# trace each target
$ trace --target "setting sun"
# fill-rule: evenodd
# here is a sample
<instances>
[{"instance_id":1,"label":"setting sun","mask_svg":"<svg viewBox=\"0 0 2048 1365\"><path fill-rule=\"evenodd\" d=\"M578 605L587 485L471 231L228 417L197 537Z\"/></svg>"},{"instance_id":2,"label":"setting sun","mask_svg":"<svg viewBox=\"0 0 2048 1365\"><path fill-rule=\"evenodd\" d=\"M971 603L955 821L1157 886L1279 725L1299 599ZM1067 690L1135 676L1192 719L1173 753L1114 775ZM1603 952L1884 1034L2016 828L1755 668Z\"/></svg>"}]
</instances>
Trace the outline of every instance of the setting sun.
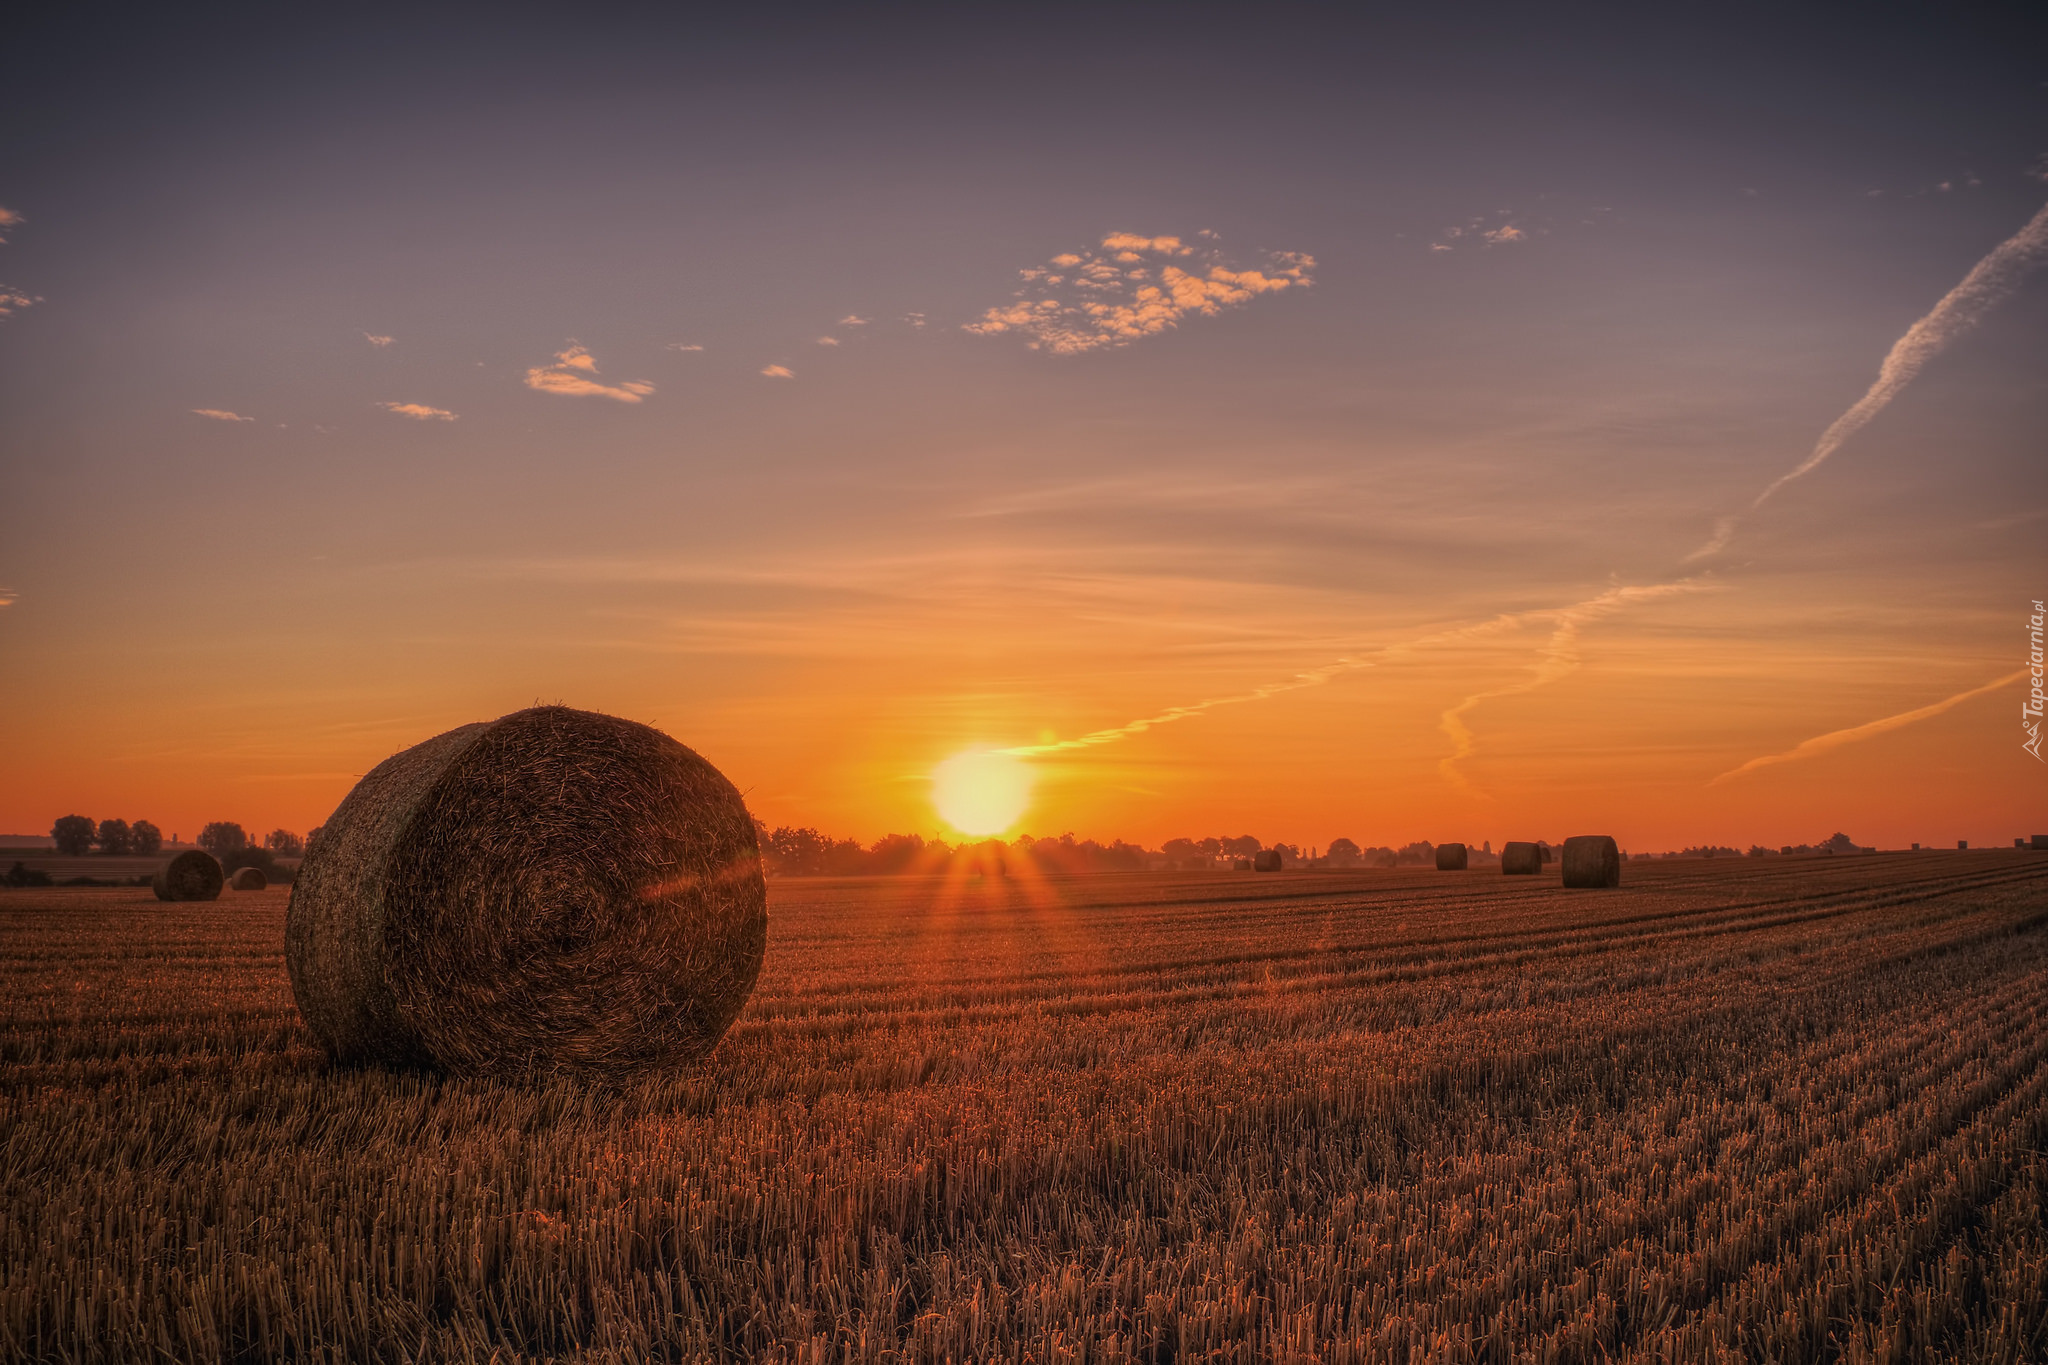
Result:
<instances>
[{"instance_id":1,"label":"setting sun","mask_svg":"<svg viewBox=\"0 0 2048 1365\"><path fill-rule=\"evenodd\" d=\"M1030 798L1031 774L1027 765L1018 757L1000 752L970 751L957 754L941 763L932 774L934 806L943 820L961 833L979 836L996 835L1008 829L1023 815Z\"/></svg>"}]
</instances>

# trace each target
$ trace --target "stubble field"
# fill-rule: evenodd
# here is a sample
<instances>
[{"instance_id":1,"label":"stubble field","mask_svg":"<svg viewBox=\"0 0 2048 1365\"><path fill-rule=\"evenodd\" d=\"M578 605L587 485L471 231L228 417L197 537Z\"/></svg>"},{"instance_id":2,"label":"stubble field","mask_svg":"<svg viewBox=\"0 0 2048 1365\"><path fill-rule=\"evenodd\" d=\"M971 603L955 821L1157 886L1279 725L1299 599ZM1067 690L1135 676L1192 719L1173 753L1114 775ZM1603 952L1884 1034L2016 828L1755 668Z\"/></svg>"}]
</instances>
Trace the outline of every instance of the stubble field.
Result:
<instances>
[{"instance_id":1,"label":"stubble field","mask_svg":"<svg viewBox=\"0 0 2048 1365\"><path fill-rule=\"evenodd\" d=\"M511 1085L327 1068L295 1014L282 962L283 890L166 907L141 890L0 891L0 1354L32 1360L1170 1360L2043 1359L2048 1343L2048 857L2001 851L1629 866L1620 891L1563 892L1554 880L1401 871L1335 875L1132 874L1037 881L847 880L772 883L769 958L748 1011L702 1069L607 1089L560 1082Z\"/></svg>"}]
</instances>

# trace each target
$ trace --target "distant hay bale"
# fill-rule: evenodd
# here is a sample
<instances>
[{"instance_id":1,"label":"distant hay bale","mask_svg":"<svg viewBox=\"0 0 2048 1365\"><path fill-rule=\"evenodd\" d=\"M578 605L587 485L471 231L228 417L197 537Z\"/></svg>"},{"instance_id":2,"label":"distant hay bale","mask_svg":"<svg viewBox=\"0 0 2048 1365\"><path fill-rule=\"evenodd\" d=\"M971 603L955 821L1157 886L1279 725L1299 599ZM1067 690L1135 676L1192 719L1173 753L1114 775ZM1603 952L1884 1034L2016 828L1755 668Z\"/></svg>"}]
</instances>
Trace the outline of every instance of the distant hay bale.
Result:
<instances>
[{"instance_id":1,"label":"distant hay bale","mask_svg":"<svg viewBox=\"0 0 2048 1365\"><path fill-rule=\"evenodd\" d=\"M1535 842L1512 841L1504 845L1501 854L1501 869L1504 875L1538 875L1544 864L1541 847Z\"/></svg>"},{"instance_id":2,"label":"distant hay bale","mask_svg":"<svg viewBox=\"0 0 2048 1365\"><path fill-rule=\"evenodd\" d=\"M1468 867L1468 848L1462 841L1437 845L1435 850L1436 868L1441 871L1464 870Z\"/></svg>"},{"instance_id":3,"label":"distant hay bale","mask_svg":"<svg viewBox=\"0 0 2048 1365\"><path fill-rule=\"evenodd\" d=\"M1259 872L1278 872L1282 870L1282 857L1277 849L1257 851L1252 861L1252 870Z\"/></svg>"},{"instance_id":4,"label":"distant hay bale","mask_svg":"<svg viewBox=\"0 0 2048 1365\"><path fill-rule=\"evenodd\" d=\"M1616 841L1610 836L1572 836L1565 840L1561 860L1563 885L1567 887L1588 888L1618 887L1620 883L1620 857Z\"/></svg>"},{"instance_id":5,"label":"distant hay bale","mask_svg":"<svg viewBox=\"0 0 2048 1365\"><path fill-rule=\"evenodd\" d=\"M2048 834L2036 834L2031 837L2031 851L2048 851Z\"/></svg>"},{"instance_id":6,"label":"distant hay bale","mask_svg":"<svg viewBox=\"0 0 2048 1365\"><path fill-rule=\"evenodd\" d=\"M766 897L754 825L737 789L699 755L652 728L613 717L551 705L452 730L386 759L362 779L337 808L298 870L286 918L287 963L297 1004L313 1033L336 1061L433 1066L453 1073L507 1075L559 1069L593 1073L637 1071L698 1058L716 1044L750 995L765 953Z\"/></svg>"},{"instance_id":7,"label":"distant hay bale","mask_svg":"<svg viewBox=\"0 0 2048 1365\"><path fill-rule=\"evenodd\" d=\"M223 888L225 876L219 862L208 852L195 849L178 854L158 868L152 879L152 886L157 899L164 901L210 901L218 898Z\"/></svg>"},{"instance_id":8,"label":"distant hay bale","mask_svg":"<svg viewBox=\"0 0 2048 1365\"><path fill-rule=\"evenodd\" d=\"M238 891L257 891L265 889L268 884L268 879L262 871L255 867L243 867L233 873L228 883L230 889Z\"/></svg>"}]
</instances>

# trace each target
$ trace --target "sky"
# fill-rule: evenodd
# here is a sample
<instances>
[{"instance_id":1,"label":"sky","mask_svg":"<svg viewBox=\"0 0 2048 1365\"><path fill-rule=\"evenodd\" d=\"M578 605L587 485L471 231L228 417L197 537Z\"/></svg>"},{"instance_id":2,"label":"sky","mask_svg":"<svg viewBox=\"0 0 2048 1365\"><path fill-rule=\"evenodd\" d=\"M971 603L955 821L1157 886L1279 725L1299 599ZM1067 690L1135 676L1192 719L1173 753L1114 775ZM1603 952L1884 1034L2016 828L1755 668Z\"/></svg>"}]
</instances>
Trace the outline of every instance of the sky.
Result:
<instances>
[{"instance_id":1,"label":"sky","mask_svg":"<svg viewBox=\"0 0 2048 1365\"><path fill-rule=\"evenodd\" d=\"M651 722L716 763L761 819L870 840L891 830L958 837L934 805L933 772L962 754L1007 754L1030 794L1004 832L1133 839L1249 833L1306 845L1616 835L1624 845L1998 842L2048 827L2048 766L2025 749L2031 617L2048 591L2048 219L2048 23L2004 8L1390 8L795 7L727 21L632 6L52 12L14 39L0 128L0 832L44 833L59 814L309 829L383 757L455 725L554 701Z\"/></svg>"}]
</instances>

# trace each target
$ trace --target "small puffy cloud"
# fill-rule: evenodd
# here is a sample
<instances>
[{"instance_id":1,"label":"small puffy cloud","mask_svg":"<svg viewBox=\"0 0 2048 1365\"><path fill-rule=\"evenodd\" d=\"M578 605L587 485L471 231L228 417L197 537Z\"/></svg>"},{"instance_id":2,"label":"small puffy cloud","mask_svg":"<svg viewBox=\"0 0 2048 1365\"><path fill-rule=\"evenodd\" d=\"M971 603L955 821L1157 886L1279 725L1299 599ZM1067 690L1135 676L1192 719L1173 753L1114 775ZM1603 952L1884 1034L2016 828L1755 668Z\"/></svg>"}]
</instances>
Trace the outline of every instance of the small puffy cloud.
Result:
<instances>
[{"instance_id":1,"label":"small puffy cloud","mask_svg":"<svg viewBox=\"0 0 2048 1365\"><path fill-rule=\"evenodd\" d=\"M678 343L668 343L664 349L677 352L702 352L705 348L700 344Z\"/></svg>"},{"instance_id":2,"label":"small puffy cloud","mask_svg":"<svg viewBox=\"0 0 2048 1365\"><path fill-rule=\"evenodd\" d=\"M1127 233L1112 233L1103 239L1101 245L1104 250L1121 253L1132 253L1143 252L1177 256L1193 255L1194 248L1187 246L1179 237L1165 236L1150 238Z\"/></svg>"},{"instance_id":3,"label":"small puffy cloud","mask_svg":"<svg viewBox=\"0 0 2048 1365\"><path fill-rule=\"evenodd\" d=\"M420 421L456 421L457 415L450 411L420 404L384 401L375 405L393 414Z\"/></svg>"},{"instance_id":4,"label":"small puffy cloud","mask_svg":"<svg viewBox=\"0 0 2048 1365\"><path fill-rule=\"evenodd\" d=\"M1482 233L1482 237L1491 244L1498 245L1525 240L1527 233L1513 224L1509 223Z\"/></svg>"},{"instance_id":5,"label":"small puffy cloud","mask_svg":"<svg viewBox=\"0 0 2048 1365\"><path fill-rule=\"evenodd\" d=\"M25 220L21 213L0 205L0 232L9 231L18 226ZM6 237L0 235L0 244L4 244Z\"/></svg>"},{"instance_id":6,"label":"small puffy cloud","mask_svg":"<svg viewBox=\"0 0 2048 1365\"><path fill-rule=\"evenodd\" d=\"M771 364L761 369L760 374L765 377L785 379L790 379L794 377L793 371L788 368L778 364Z\"/></svg>"},{"instance_id":7,"label":"small puffy cloud","mask_svg":"<svg viewBox=\"0 0 2048 1365\"><path fill-rule=\"evenodd\" d=\"M1216 246L1212 234L1202 233L1194 245L1179 237L1110 233L1094 249L1056 254L1047 265L1019 271L1025 283L1009 304L992 307L963 329L977 335L1021 334L1030 347L1068 355L1123 345L1170 330L1190 316L1213 316L1262 296L1311 286L1315 259L1303 253L1270 252L1262 269L1237 269Z\"/></svg>"},{"instance_id":8,"label":"small puffy cloud","mask_svg":"<svg viewBox=\"0 0 2048 1365\"><path fill-rule=\"evenodd\" d=\"M831 347L836 347L841 344L836 337L828 336L822 336L816 339L816 345Z\"/></svg>"},{"instance_id":9,"label":"small puffy cloud","mask_svg":"<svg viewBox=\"0 0 2048 1365\"><path fill-rule=\"evenodd\" d=\"M247 422L255 419L240 415L232 411L215 409L192 409L191 413L213 420L231 422Z\"/></svg>"},{"instance_id":10,"label":"small puffy cloud","mask_svg":"<svg viewBox=\"0 0 2048 1365\"><path fill-rule=\"evenodd\" d=\"M4 319L19 311L30 307L42 301L39 297L32 297L4 285L0 285L0 319Z\"/></svg>"},{"instance_id":11,"label":"small puffy cloud","mask_svg":"<svg viewBox=\"0 0 2048 1365\"><path fill-rule=\"evenodd\" d=\"M18 598L18 593L10 589L0 588L0 609L12 605Z\"/></svg>"},{"instance_id":12,"label":"small puffy cloud","mask_svg":"<svg viewBox=\"0 0 2048 1365\"><path fill-rule=\"evenodd\" d=\"M639 403L656 387L647 381L626 381L616 385L607 385L597 380L598 368L594 359L583 345L572 343L565 349L555 354L554 364L528 369L523 382L525 386L538 392L566 396L599 396L627 403Z\"/></svg>"},{"instance_id":13,"label":"small puffy cloud","mask_svg":"<svg viewBox=\"0 0 2048 1365\"><path fill-rule=\"evenodd\" d=\"M867 325L868 320L857 315L850 314L840 319L837 325L845 327L855 327Z\"/></svg>"},{"instance_id":14,"label":"small puffy cloud","mask_svg":"<svg viewBox=\"0 0 2048 1365\"><path fill-rule=\"evenodd\" d=\"M395 338L387 335L372 334L364 331L363 337L372 347L383 348L388 347L394 344Z\"/></svg>"},{"instance_id":15,"label":"small puffy cloud","mask_svg":"<svg viewBox=\"0 0 2048 1365\"><path fill-rule=\"evenodd\" d=\"M912 312L904 315L902 320L914 328L922 328L926 326L926 315L920 312Z\"/></svg>"}]
</instances>

